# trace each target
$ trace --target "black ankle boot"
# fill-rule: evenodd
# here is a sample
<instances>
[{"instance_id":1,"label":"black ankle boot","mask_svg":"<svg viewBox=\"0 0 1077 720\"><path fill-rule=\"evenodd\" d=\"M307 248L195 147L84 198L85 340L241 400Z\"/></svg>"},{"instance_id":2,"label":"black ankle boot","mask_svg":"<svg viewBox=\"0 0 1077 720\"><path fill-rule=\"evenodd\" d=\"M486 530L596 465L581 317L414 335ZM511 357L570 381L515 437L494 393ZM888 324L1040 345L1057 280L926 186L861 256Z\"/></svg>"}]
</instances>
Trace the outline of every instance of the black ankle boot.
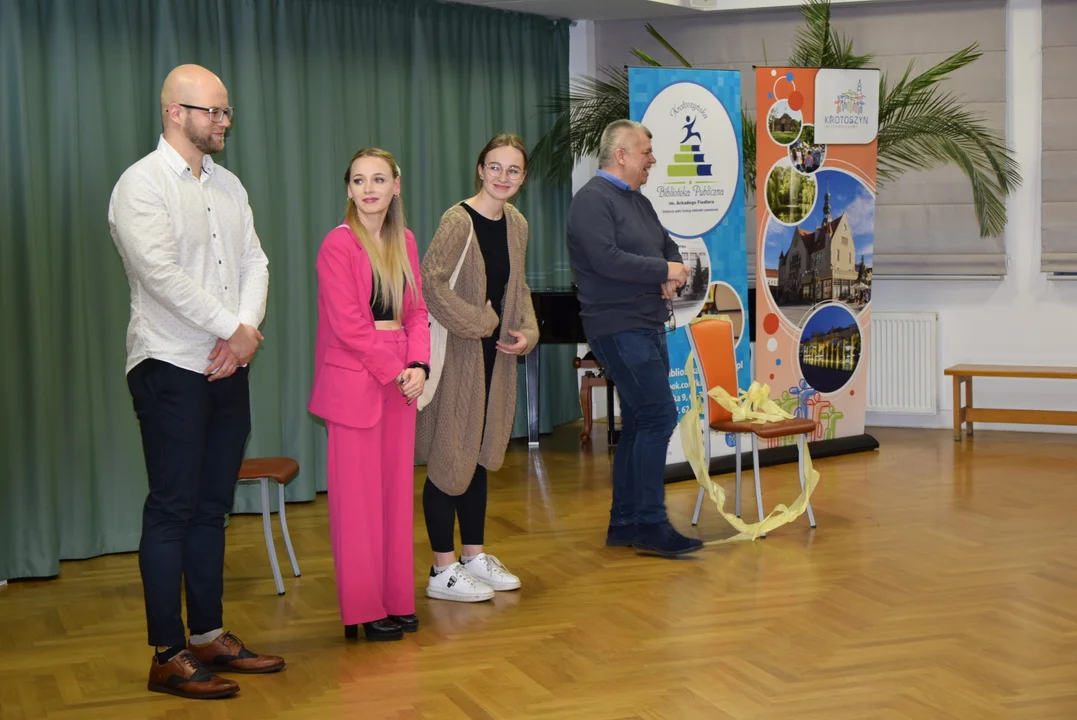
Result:
<instances>
[{"instance_id":1,"label":"black ankle boot","mask_svg":"<svg viewBox=\"0 0 1077 720\"><path fill-rule=\"evenodd\" d=\"M344 630L345 638L351 640L358 640L358 624L353 624L351 625L345 625Z\"/></svg>"},{"instance_id":2,"label":"black ankle boot","mask_svg":"<svg viewBox=\"0 0 1077 720\"><path fill-rule=\"evenodd\" d=\"M401 627L403 631L409 633L418 631L419 621L415 614L411 614L409 615L400 616L394 615L389 615L388 619Z\"/></svg>"},{"instance_id":3,"label":"black ankle boot","mask_svg":"<svg viewBox=\"0 0 1077 720\"><path fill-rule=\"evenodd\" d=\"M386 641L401 640L403 636L403 630L400 625L387 618L371 622L363 623L365 636L368 641Z\"/></svg>"}]
</instances>

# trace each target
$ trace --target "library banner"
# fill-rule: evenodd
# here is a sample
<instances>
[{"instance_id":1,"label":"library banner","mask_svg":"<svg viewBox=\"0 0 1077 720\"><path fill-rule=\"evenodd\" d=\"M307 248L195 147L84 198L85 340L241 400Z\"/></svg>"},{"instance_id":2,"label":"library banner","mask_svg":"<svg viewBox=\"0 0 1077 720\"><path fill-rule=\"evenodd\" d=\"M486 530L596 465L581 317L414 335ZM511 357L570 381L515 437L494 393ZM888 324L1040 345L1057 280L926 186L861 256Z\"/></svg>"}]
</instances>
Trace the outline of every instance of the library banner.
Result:
<instances>
[{"instance_id":1,"label":"library banner","mask_svg":"<svg viewBox=\"0 0 1077 720\"><path fill-rule=\"evenodd\" d=\"M813 442L863 434L868 372L879 99L879 70L756 67L757 145L757 280L754 370L757 381L770 385L772 398L782 408L800 418L811 418L816 424ZM768 448L795 443L795 438L768 440Z\"/></svg>"},{"instance_id":2,"label":"library banner","mask_svg":"<svg viewBox=\"0 0 1077 720\"><path fill-rule=\"evenodd\" d=\"M641 191L652 202L665 229L677 243L684 263L690 270L689 280L672 301L673 317L667 336L671 367L670 382L681 418L690 409L689 384L684 374L690 348L685 328L693 318L708 314L728 316L734 323L739 384L745 389L751 383L747 302L747 255L744 240L745 228L742 153L741 81L739 71L642 67L628 70L630 118L645 125L652 134L653 153L657 161ZM686 462L679 434L674 432L667 454L667 465ZM732 439L712 435L712 455L732 454Z\"/></svg>"}]
</instances>

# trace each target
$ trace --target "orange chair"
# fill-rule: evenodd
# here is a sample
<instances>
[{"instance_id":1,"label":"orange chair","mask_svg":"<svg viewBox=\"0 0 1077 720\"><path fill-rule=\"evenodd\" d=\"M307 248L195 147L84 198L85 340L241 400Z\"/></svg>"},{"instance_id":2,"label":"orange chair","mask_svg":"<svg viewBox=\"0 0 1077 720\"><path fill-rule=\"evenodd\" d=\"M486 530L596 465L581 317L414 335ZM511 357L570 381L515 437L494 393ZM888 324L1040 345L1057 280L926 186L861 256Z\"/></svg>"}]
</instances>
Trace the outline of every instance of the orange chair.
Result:
<instances>
[{"instance_id":1,"label":"orange chair","mask_svg":"<svg viewBox=\"0 0 1077 720\"><path fill-rule=\"evenodd\" d=\"M809 419L795 418L772 423L733 422L731 413L707 395L709 388L721 387L732 397L738 397L738 388L734 334L732 322L716 317L707 317L688 324L688 340L697 361L697 367L706 401L704 405L704 434L705 466L709 472L711 458L710 441L710 430L733 435L736 473L735 515L741 517L741 465L740 434L751 434L752 456L758 517L761 522L764 518L758 459L758 439L797 436L799 463L799 476L801 487L805 486L804 463L804 444L806 436L815 432L815 422ZM692 520L693 525L697 525L705 490L700 487ZM811 527L816 527L813 511L809 502L807 506L807 513Z\"/></svg>"}]
</instances>

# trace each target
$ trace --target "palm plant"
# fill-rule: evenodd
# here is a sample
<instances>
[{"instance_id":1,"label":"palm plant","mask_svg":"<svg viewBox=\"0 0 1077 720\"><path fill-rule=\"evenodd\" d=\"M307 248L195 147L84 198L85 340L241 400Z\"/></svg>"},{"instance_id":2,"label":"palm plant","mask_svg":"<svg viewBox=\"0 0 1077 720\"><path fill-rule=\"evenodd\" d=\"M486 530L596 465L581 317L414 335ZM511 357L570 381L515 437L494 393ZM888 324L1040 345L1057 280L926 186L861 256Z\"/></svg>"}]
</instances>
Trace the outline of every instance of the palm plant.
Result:
<instances>
[{"instance_id":1,"label":"palm plant","mask_svg":"<svg viewBox=\"0 0 1077 720\"><path fill-rule=\"evenodd\" d=\"M964 108L957 97L939 86L944 79L983 56L974 43L914 77L912 62L893 85L885 73L881 76L878 142L878 187L910 171L925 170L950 165L958 166L970 181L981 237L1000 236L1006 225L1005 197L1021 183L1019 167L1001 135L984 125L983 119ZM597 155L601 135L608 122L629 116L627 68L605 69L600 77L581 77L572 81L567 91L553 96L544 107L555 115L552 128L537 144L532 154L532 169L557 182L568 182L576 162L583 157ZM861 68L873 61L873 55L855 55L852 40L838 34L831 26L830 0L804 0L801 10L806 24L797 33L789 60L791 67ZM753 195L756 181L756 121L746 108L742 111L745 196ZM646 31L684 67L692 65L649 23ZM636 47L630 52L645 65L661 66L660 62Z\"/></svg>"}]
</instances>

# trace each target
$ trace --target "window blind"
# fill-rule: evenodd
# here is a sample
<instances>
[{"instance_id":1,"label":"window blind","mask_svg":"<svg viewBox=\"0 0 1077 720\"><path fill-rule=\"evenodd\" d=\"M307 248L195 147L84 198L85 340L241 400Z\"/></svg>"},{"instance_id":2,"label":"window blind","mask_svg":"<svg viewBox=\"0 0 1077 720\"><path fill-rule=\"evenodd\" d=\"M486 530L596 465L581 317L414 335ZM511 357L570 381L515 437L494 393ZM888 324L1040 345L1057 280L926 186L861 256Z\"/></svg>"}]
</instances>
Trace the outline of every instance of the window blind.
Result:
<instances>
[{"instance_id":1,"label":"window blind","mask_svg":"<svg viewBox=\"0 0 1077 720\"><path fill-rule=\"evenodd\" d=\"M1077 69L1077 0L1043 0L1042 111L1042 202L1041 271L1053 273L1077 273L1077 87L1074 82L1074 74Z\"/></svg>"}]
</instances>

